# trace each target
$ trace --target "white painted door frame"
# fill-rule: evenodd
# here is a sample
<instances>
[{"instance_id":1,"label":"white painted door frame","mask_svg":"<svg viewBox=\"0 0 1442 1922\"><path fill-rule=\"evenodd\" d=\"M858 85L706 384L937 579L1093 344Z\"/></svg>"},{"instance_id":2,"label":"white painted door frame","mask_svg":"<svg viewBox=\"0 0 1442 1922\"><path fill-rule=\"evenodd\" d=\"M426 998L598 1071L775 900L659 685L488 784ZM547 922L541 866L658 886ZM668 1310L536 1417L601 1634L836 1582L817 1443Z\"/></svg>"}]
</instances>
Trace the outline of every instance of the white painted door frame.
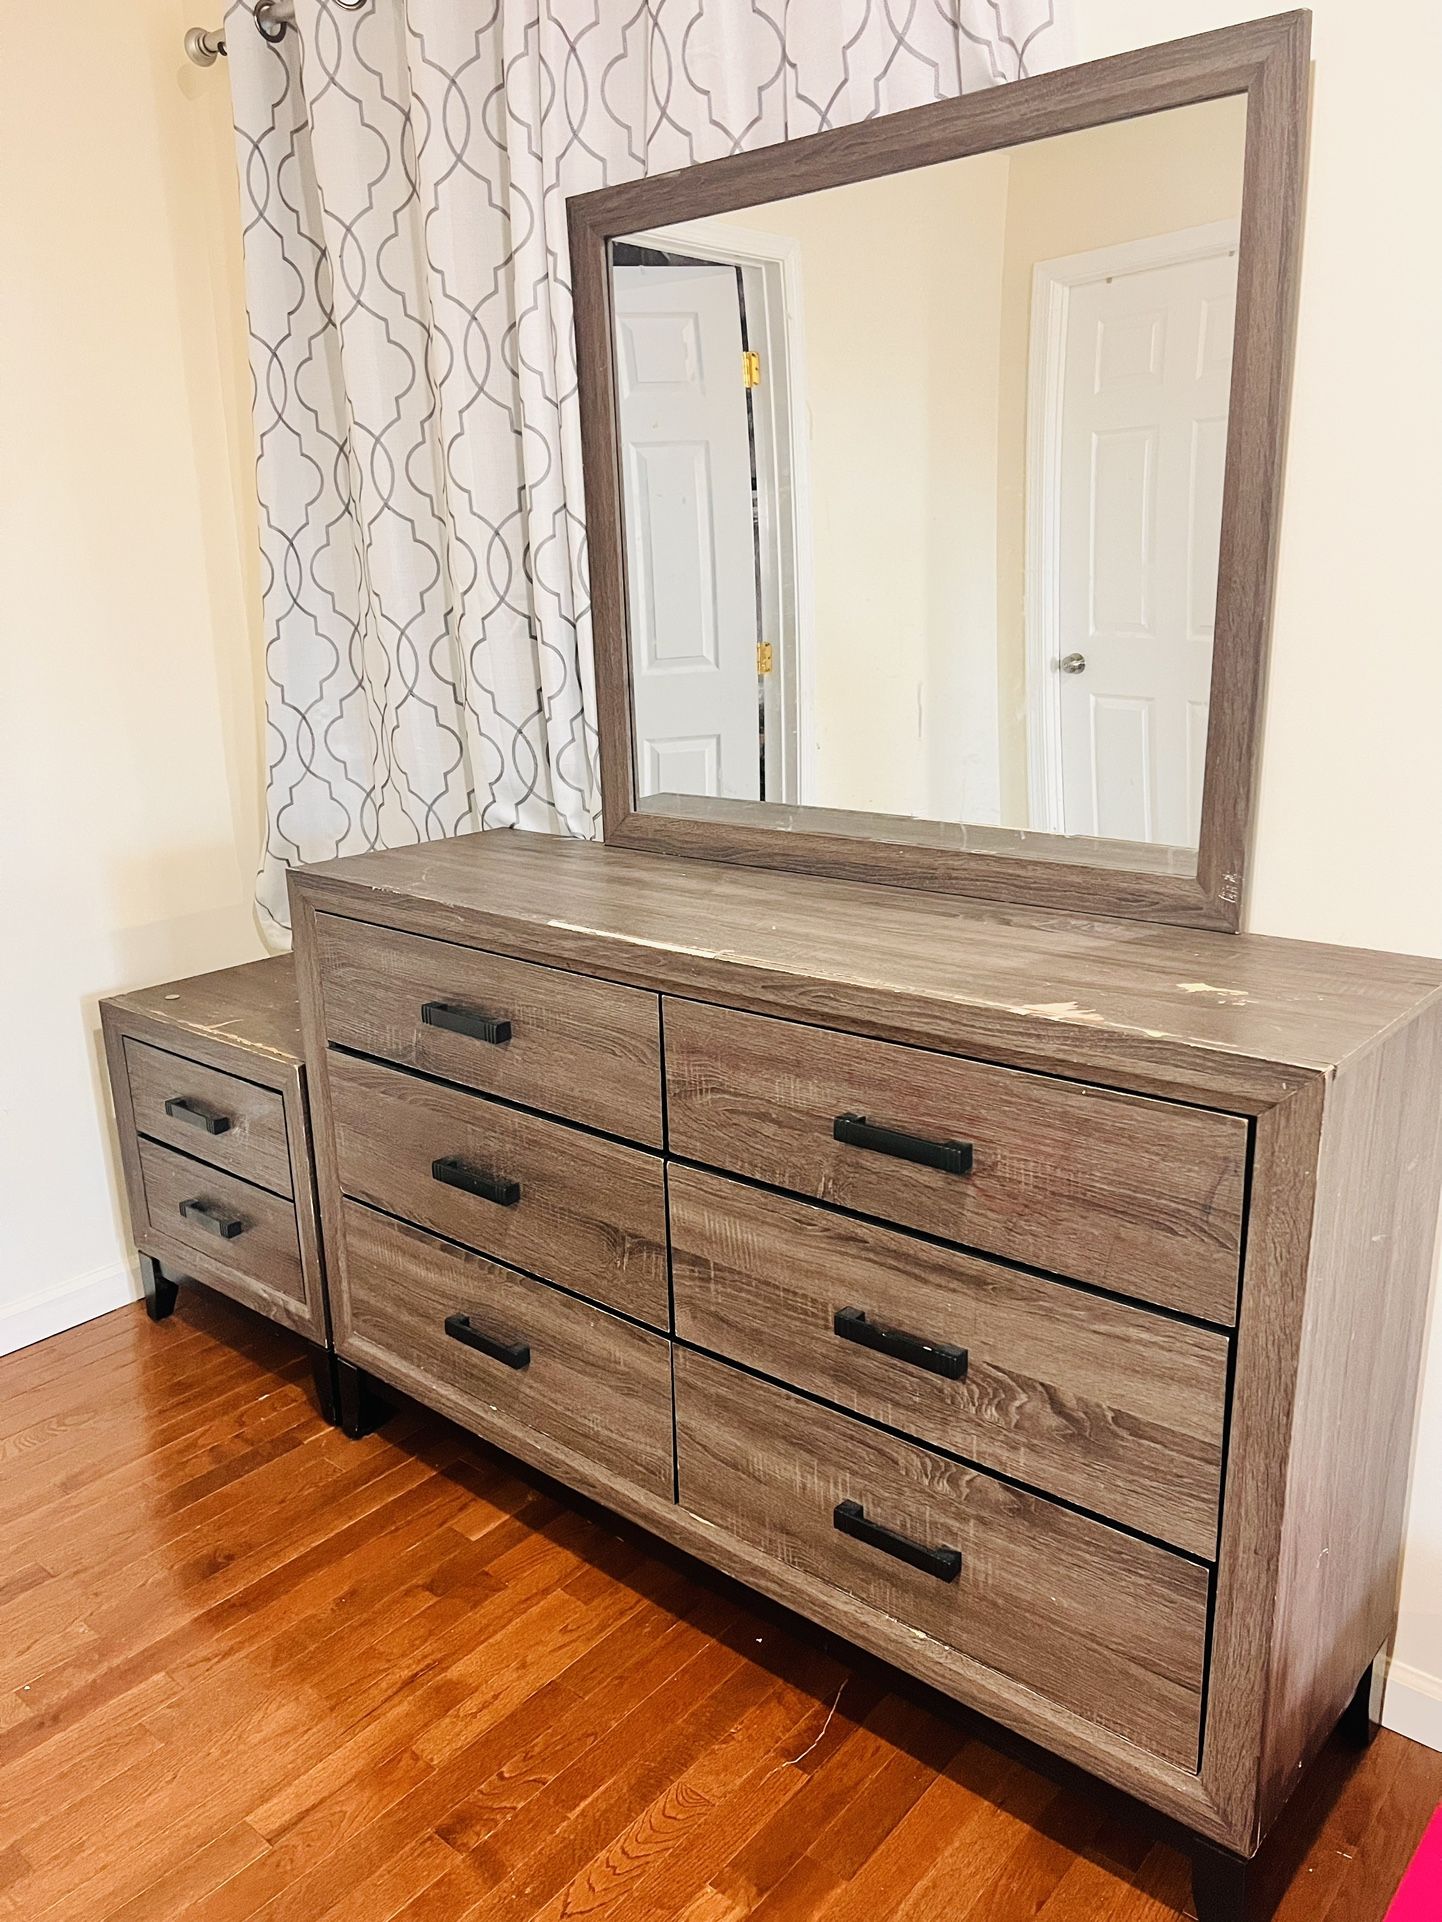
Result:
<instances>
[{"instance_id":1,"label":"white painted door frame","mask_svg":"<svg viewBox=\"0 0 1442 1922\"><path fill-rule=\"evenodd\" d=\"M1060 603L1060 478L1063 368L1072 289L1112 277L1209 258L1239 248L1239 222L1225 220L1036 263L1033 271L1028 386L1025 591L1029 824L1034 831L1064 833L1061 686L1053 665L1062 653Z\"/></svg>"},{"instance_id":2,"label":"white painted door frame","mask_svg":"<svg viewBox=\"0 0 1442 1922\"><path fill-rule=\"evenodd\" d=\"M775 668L766 692L768 799L797 805L813 792L815 758L813 676L814 587L800 247L794 237L745 228L725 220L698 220L625 236L628 243L740 267L745 280L748 339L762 359L762 383L752 394L758 483L761 632L773 644Z\"/></svg>"}]
</instances>

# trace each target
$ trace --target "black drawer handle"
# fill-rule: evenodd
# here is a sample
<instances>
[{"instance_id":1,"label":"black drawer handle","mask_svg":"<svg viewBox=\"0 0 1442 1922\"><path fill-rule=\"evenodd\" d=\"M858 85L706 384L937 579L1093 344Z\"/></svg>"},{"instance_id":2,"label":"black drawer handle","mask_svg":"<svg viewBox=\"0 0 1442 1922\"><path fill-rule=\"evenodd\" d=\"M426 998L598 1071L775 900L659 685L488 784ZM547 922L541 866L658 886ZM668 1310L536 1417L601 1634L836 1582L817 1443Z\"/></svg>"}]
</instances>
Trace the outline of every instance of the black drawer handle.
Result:
<instances>
[{"instance_id":1,"label":"black drawer handle","mask_svg":"<svg viewBox=\"0 0 1442 1922\"><path fill-rule=\"evenodd\" d=\"M512 1025L508 1020L491 1017L478 1010L436 1002L428 1002L421 1007L421 1019L424 1024L498 1045L508 1042L512 1036Z\"/></svg>"},{"instance_id":2,"label":"black drawer handle","mask_svg":"<svg viewBox=\"0 0 1442 1922\"><path fill-rule=\"evenodd\" d=\"M447 1157L434 1160L431 1169L432 1177L438 1182L506 1207L517 1205L522 1195L519 1182L475 1168L458 1157Z\"/></svg>"},{"instance_id":3,"label":"black drawer handle","mask_svg":"<svg viewBox=\"0 0 1442 1922\"><path fill-rule=\"evenodd\" d=\"M225 1213L200 1199L189 1199L179 1202L179 1213L187 1221L222 1239L233 1239L243 1232L247 1224L242 1217Z\"/></svg>"},{"instance_id":4,"label":"black drawer handle","mask_svg":"<svg viewBox=\"0 0 1442 1922\"><path fill-rule=\"evenodd\" d=\"M167 1116L201 1129L212 1136L221 1135L231 1128L230 1118L188 1098L176 1097L164 1100L164 1111Z\"/></svg>"},{"instance_id":5,"label":"black drawer handle","mask_svg":"<svg viewBox=\"0 0 1442 1922\"><path fill-rule=\"evenodd\" d=\"M934 1547L917 1542L905 1535L867 1518L861 1503L848 1500L837 1503L833 1516L834 1527L841 1533L877 1549L945 1582L955 1581L961 1572L963 1560L960 1550L946 1547Z\"/></svg>"},{"instance_id":6,"label":"black drawer handle","mask_svg":"<svg viewBox=\"0 0 1442 1922\"><path fill-rule=\"evenodd\" d=\"M952 1380L963 1380L967 1374L968 1350L956 1346L929 1341L924 1337L868 1320L864 1310L854 1307L845 1307L834 1311L833 1329L838 1337L874 1351L893 1357Z\"/></svg>"},{"instance_id":7,"label":"black drawer handle","mask_svg":"<svg viewBox=\"0 0 1442 1922\"><path fill-rule=\"evenodd\" d=\"M932 1140L869 1122L863 1114L847 1113L834 1117L833 1135L836 1140L847 1145L871 1150L958 1175L970 1174L973 1166L973 1145L969 1142Z\"/></svg>"},{"instance_id":8,"label":"black drawer handle","mask_svg":"<svg viewBox=\"0 0 1442 1922\"><path fill-rule=\"evenodd\" d=\"M521 1341L508 1341L503 1338L488 1335L473 1326L467 1314L458 1312L445 1317L444 1328L447 1336L500 1362L513 1370L523 1370L529 1366L531 1357L529 1345Z\"/></svg>"}]
</instances>

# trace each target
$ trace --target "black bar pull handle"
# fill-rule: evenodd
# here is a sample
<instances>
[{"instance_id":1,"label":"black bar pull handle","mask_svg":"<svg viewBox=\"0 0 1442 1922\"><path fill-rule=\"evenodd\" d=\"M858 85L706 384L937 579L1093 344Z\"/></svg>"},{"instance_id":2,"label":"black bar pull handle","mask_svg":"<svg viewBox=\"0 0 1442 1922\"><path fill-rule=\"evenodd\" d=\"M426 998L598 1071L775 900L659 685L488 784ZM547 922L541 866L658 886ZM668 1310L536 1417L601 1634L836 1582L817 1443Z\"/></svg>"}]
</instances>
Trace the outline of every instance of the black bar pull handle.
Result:
<instances>
[{"instance_id":1,"label":"black bar pull handle","mask_svg":"<svg viewBox=\"0 0 1442 1922\"><path fill-rule=\"evenodd\" d=\"M945 1582L955 1581L961 1572L963 1561L961 1550L919 1543L899 1532L867 1518L861 1503L847 1499L837 1504L832 1515L836 1530Z\"/></svg>"},{"instance_id":2,"label":"black bar pull handle","mask_svg":"<svg viewBox=\"0 0 1442 1922\"><path fill-rule=\"evenodd\" d=\"M930 1341L924 1337L869 1320L864 1310L856 1307L843 1307L835 1311L833 1319L834 1332L838 1337L953 1380L965 1379L968 1367L968 1351L961 1347Z\"/></svg>"},{"instance_id":3,"label":"black bar pull handle","mask_svg":"<svg viewBox=\"0 0 1442 1922\"><path fill-rule=\"evenodd\" d=\"M242 1217L226 1213L200 1199L192 1198L179 1202L179 1213L187 1221L222 1239L233 1239L243 1232L247 1224Z\"/></svg>"},{"instance_id":4,"label":"black bar pull handle","mask_svg":"<svg viewBox=\"0 0 1442 1922\"><path fill-rule=\"evenodd\" d=\"M433 1161L431 1168L432 1177L438 1182L506 1207L517 1205L522 1195L519 1182L474 1167L458 1157L443 1157Z\"/></svg>"},{"instance_id":5,"label":"black bar pull handle","mask_svg":"<svg viewBox=\"0 0 1442 1922\"><path fill-rule=\"evenodd\" d=\"M529 1366L531 1357L529 1345L521 1341L512 1341L486 1334L472 1324L467 1313L457 1312L445 1317L444 1329L447 1336L500 1362L508 1368L521 1371Z\"/></svg>"},{"instance_id":6,"label":"black bar pull handle","mask_svg":"<svg viewBox=\"0 0 1442 1922\"><path fill-rule=\"evenodd\" d=\"M512 1037L512 1024L508 1020L491 1017L479 1010L440 1002L426 1002L421 1009L421 1019L424 1024L497 1045L507 1043Z\"/></svg>"},{"instance_id":7,"label":"black bar pull handle","mask_svg":"<svg viewBox=\"0 0 1442 1922\"><path fill-rule=\"evenodd\" d=\"M870 1122L864 1114L847 1113L834 1117L833 1138L847 1145L870 1150L958 1175L970 1175L973 1165L973 1145L968 1142L949 1140L937 1141Z\"/></svg>"},{"instance_id":8,"label":"black bar pull handle","mask_svg":"<svg viewBox=\"0 0 1442 1922\"><path fill-rule=\"evenodd\" d=\"M230 1118L186 1097L175 1097L164 1100L164 1111L167 1116L201 1129L212 1136L224 1134L232 1127Z\"/></svg>"}]
</instances>

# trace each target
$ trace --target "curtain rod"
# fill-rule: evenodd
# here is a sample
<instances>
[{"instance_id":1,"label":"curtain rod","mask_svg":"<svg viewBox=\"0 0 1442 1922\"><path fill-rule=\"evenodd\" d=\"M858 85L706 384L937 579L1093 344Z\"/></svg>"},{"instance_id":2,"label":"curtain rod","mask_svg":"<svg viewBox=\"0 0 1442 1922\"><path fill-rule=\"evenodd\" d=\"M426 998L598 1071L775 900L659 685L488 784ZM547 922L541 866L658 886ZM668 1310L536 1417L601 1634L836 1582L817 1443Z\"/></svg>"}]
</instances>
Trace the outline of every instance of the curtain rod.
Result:
<instances>
[{"instance_id":1,"label":"curtain rod","mask_svg":"<svg viewBox=\"0 0 1442 1922\"><path fill-rule=\"evenodd\" d=\"M266 41L277 42L283 39L288 28L295 24L294 0L254 0L251 10L257 30ZM218 58L227 54L225 29L189 28L184 35L184 52L193 63L203 67L213 65ZM357 11L366 4L368 0L333 0L333 4L349 11Z\"/></svg>"}]
</instances>

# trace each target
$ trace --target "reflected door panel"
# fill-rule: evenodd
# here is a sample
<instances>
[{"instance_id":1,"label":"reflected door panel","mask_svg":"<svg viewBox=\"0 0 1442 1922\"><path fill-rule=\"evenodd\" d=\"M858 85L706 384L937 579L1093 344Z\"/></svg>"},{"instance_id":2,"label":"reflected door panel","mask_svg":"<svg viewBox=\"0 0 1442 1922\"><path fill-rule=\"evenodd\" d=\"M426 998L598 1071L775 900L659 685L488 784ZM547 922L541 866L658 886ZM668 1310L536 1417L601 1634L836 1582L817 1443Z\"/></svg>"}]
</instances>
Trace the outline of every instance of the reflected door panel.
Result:
<instances>
[{"instance_id":1,"label":"reflected door panel","mask_svg":"<svg viewBox=\"0 0 1442 1922\"><path fill-rule=\"evenodd\" d=\"M624 518L639 788L643 795L665 791L753 800L760 792L757 710L755 557L750 446L742 371L743 342L736 273L729 267L698 264L614 267Z\"/></svg>"},{"instance_id":2,"label":"reflected door panel","mask_svg":"<svg viewBox=\"0 0 1442 1922\"><path fill-rule=\"evenodd\" d=\"M1058 519L1063 832L1192 847L1198 838L1211 661L1236 275L1235 247L1222 240L1214 253L1136 272L1113 272L1070 289L1059 413Z\"/></svg>"}]
</instances>

